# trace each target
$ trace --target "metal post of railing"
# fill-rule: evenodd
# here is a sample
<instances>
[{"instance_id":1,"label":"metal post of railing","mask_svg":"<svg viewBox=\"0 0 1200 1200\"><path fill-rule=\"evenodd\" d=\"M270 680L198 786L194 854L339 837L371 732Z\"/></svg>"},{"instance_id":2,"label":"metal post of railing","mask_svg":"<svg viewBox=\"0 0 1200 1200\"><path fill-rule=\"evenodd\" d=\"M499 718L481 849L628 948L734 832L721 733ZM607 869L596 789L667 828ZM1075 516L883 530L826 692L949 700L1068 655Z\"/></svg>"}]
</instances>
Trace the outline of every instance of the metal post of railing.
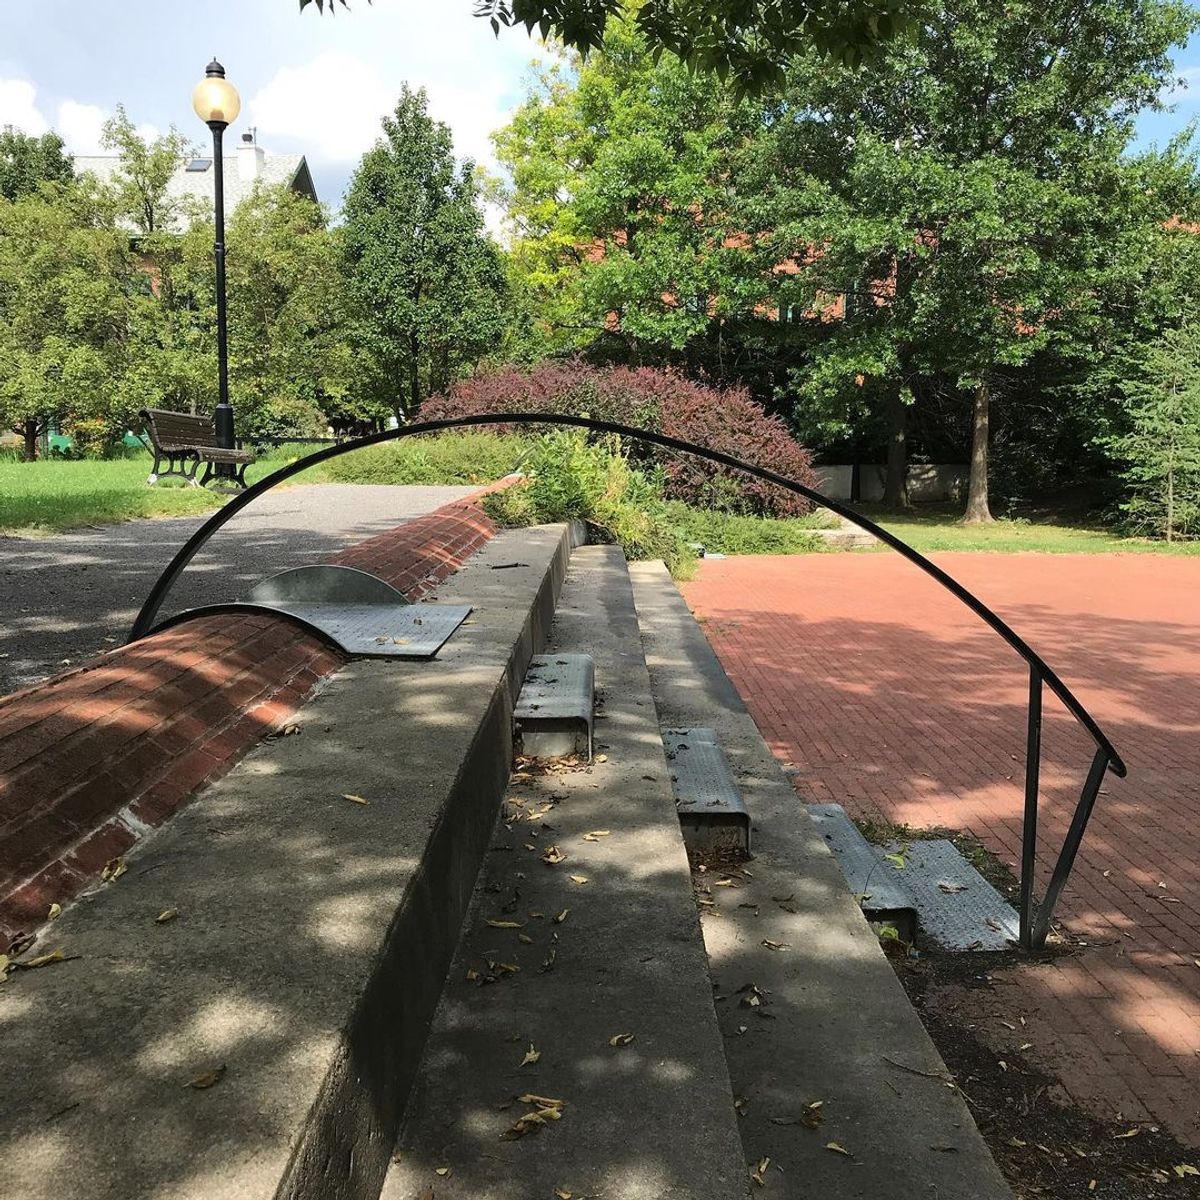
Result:
<instances>
[{"instance_id":1,"label":"metal post of railing","mask_svg":"<svg viewBox=\"0 0 1200 1200\"><path fill-rule=\"evenodd\" d=\"M1040 774L1042 695L1042 679L1036 668L1031 666L1027 718L1027 735L1025 773L1025 792L1020 890L1019 929L1019 946L1024 951L1031 950L1033 937L1033 893L1036 857L1036 843Z\"/></svg>"},{"instance_id":2,"label":"metal post of railing","mask_svg":"<svg viewBox=\"0 0 1200 1200\"><path fill-rule=\"evenodd\" d=\"M1034 948L1039 949L1044 945L1049 932L1051 919L1060 894L1070 873L1109 763L1108 756L1103 748L1098 748L1094 757L1068 832L1051 877L1044 899L1038 907L1037 919L1034 925L1032 943Z\"/></svg>"}]
</instances>

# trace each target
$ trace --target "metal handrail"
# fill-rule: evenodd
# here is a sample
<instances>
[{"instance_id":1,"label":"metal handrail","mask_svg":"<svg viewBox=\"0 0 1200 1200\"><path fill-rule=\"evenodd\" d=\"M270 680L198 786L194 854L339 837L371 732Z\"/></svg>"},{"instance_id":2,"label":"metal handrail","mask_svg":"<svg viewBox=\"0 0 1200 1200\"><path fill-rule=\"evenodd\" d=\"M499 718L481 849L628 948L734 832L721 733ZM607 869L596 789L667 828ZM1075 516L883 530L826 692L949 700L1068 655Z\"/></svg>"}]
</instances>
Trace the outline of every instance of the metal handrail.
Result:
<instances>
[{"instance_id":1,"label":"metal handrail","mask_svg":"<svg viewBox=\"0 0 1200 1200\"><path fill-rule=\"evenodd\" d=\"M423 434L464 427L498 425L548 425L576 427L599 433L607 433L697 456L782 487L832 511L889 546L943 586L1013 648L1030 667L1030 694L1027 725L1026 772L1020 898L1020 947L1026 950L1044 947L1054 907L1072 867L1106 770L1125 778L1128 769L1117 750L1079 700L1047 663L1000 617L958 581L900 538L843 504L774 471L738 459L729 454L652 431L613 422L570 414L532 413L481 414L423 422L331 446L287 464L232 498L187 540L158 578L137 616L128 639L131 643L157 630L153 623L168 591L191 559L216 531L260 495L309 467L358 449ZM1058 857L1046 893L1035 914L1033 893L1039 788L1042 687L1048 687L1089 734L1097 748L1066 839Z\"/></svg>"}]
</instances>

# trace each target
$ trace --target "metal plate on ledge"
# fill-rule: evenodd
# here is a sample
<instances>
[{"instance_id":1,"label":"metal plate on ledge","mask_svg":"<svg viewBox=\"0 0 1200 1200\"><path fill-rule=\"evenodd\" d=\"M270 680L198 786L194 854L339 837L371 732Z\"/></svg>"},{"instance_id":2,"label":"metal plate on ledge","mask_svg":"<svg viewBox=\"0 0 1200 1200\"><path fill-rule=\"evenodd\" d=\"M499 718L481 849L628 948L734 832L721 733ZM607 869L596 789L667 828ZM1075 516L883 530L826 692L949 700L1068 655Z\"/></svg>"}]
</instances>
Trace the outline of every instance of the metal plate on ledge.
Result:
<instances>
[{"instance_id":1,"label":"metal plate on ledge","mask_svg":"<svg viewBox=\"0 0 1200 1200\"><path fill-rule=\"evenodd\" d=\"M988 883L949 840L937 839L888 845L882 852L902 850L906 860L905 881L915 900L920 934L948 951L1000 951L1009 949L1018 939L1019 920L1016 911L992 885Z\"/></svg>"},{"instance_id":2,"label":"metal plate on ledge","mask_svg":"<svg viewBox=\"0 0 1200 1200\"><path fill-rule=\"evenodd\" d=\"M471 611L469 606L425 604L413 604L391 585L363 571L335 565L321 564L291 569L261 582L251 590L249 601L291 614L314 625L351 656L411 659L432 659Z\"/></svg>"},{"instance_id":3,"label":"metal plate on ledge","mask_svg":"<svg viewBox=\"0 0 1200 1200\"><path fill-rule=\"evenodd\" d=\"M699 849L750 851L750 819L738 786L713 730L706 727L664 730L663 743L671 773L672 787L685 842Z\"/></svg>"},{"instance_id":4,"label":"metal plate on ledge","mask_svg":"<svg viewBox=\"0 0 1200 1200\"><path fill-rule=\"evenodd\" d=\"M806 804L805 810L834 855L852 894L859 898L860 905L870 917L917 910L915 898L906 886L908 875L885 858L879 847L870 845L840 804Z\"/></svg>"},{"instance_id":5,"label":"metal plate on ledge","mask_svg":"<svg viewBox=\"0 0 1200 1200\"><path fill-rule=\"evenodd\" d=\"M514 710L514 717L524 753L536 757L553 758L585 753L590 762L593 754L594 730L594 663L590 654L544 654L531 662Z\"/></svg>"}]
</instances>

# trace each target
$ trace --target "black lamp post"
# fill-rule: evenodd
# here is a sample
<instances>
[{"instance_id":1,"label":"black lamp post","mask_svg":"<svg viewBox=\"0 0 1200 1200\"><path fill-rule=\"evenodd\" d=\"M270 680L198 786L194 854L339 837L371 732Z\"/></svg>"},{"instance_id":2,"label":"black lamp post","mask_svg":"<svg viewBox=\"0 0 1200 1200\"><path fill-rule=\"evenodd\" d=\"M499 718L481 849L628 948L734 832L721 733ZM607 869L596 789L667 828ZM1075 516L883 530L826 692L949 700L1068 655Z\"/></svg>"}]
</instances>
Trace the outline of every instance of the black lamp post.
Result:
<instances>
[{"instance_id":1,"label":"black lamp post","mask_svg":"<svg viewBox=\"0 0 1200 1200\"><path fill-rule=\"evenodd\" d=\"M240 98L236 89L226 80L223 66L214 58L206 68L205 78L194 89L192 99L195 112L210 128L213 138L215 202L215 230L214 253L216 272L216 289L219 401L213 418L217 445L228 450L235 448L234 412L229 400L227 338L223 174L223 134L226 128L235 121L240 111ZM216 474L223 476L233 476L232 464L218 464Z\"/></svg>"}]
</instances>

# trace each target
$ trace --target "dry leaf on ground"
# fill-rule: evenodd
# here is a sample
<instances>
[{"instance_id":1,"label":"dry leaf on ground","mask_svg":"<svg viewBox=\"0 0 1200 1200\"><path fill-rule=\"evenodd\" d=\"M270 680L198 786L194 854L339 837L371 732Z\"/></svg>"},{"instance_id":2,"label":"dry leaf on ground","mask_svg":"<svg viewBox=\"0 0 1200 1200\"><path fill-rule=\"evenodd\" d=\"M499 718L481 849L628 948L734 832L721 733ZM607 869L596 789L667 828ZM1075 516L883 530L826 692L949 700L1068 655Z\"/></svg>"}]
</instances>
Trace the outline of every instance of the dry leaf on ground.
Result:
<instances>
[{"instance_id":1,"label":"dry leaf on ground","mask_svg":"<svg viewBox=\"0 0 1200 1200\"><path fill-rule=\"evenodd\" d=\"M825 1148L833 1152L850 1157L850 1152L838 1143L833 1141L826 1143Z\"/></svg>"},{"instance_id":2,"label":"dry leaf on ground","mask_svg":"<svg viewBox=\"0 0 1200 1200\"><path fill-rule=\"evenodd\" d=\"M636 1033L620 1033L609 1038L608 1043L610 1047L616 1047L627 1046L635 1040Z\"/></svg>"},{"instance_id":3,"label":"dry leaf on ground","mask_svg":"<svg viewBox=\"0 0 1200 1200\"><path fill-rule=\"evenodd\" d=\"M578 885L584 885L588 883L588 877L576 874L569 875L570 880Z\"/></svg>"},{"instance_id":4,"label":"dry leaf on ground","mask_svg":"<svg viewBox=\"0 0 1200 1200\"><path fill-rule=\"evenodd\" d=\"M203 1090L211 1087L221 1080L226 1071L227 1067L223 1064L213 1069L202 1073L189 1081L185 1086L197 1090Z\"/></svg>"},{"instance_id":5,"label":"dry leaf on ground","mask_svg":"<svg viewBox=\"0 0 1200 1200\"><path fill-rule=\"evenodd\" d=\"M356 794L343 794L342 799L361 805L366 805L370 802L363 797Z\"/></svg>"},{"instance_id":6,"label":"dry leaf on ground","mask_svg":"<svg viewBox=\"0 0 1200 1200\"><path fill-rule=\"evenodd\" d=\"M522 1066L535 1064L540 1060L541 1052L536 1049L533 1043L530 1043L529 1047L520 1065Z\"/></svg>"},{"instance_id":7,"label":"dry leaf on ground","mask_svg":"<svg viewBox=\"0 0 1200 1200\"><path fill-rule=\"evenodd\" d=\"M104 881L113 882L120 878L128 869L124 858L118 857L109 861L102 870L102 878Z\"/></svg>"},{"instance_id":8,"label":"dry leaf on ground","mask_svg":"<svg viewBox=\"0 0 1200 1200\"><path fill-rule=\"evenodd\" d=\"M167 923L175 919L178 915L178 909L170 908L160 912L155 919L155 923L162 924Z\"/></svg>"}]
</instances>

